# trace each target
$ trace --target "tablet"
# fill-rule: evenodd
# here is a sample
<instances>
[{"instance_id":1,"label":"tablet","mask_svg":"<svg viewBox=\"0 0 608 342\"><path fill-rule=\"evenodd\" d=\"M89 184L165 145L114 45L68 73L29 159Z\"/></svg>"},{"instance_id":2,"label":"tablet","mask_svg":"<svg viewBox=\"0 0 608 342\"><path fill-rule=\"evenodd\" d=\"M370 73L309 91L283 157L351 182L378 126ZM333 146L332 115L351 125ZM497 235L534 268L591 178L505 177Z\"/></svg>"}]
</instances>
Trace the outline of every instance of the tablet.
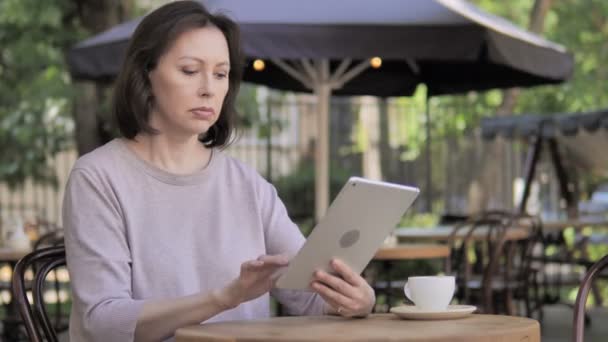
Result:
<instances>
[{"instance_id":1,"label":"tablet","mask_svg":"<svg viewBox=\"0 0 608 342\"><path fill-rule=\"evenodd\" d=\"M276 283L276 288L310 290L313 272L320 269L330 273L334 273L329 264L334 257L340 259L350 266L354 272L361 273L370 261L385 239L399 222L405 212L412 204L419 194L419 189L407 186L377 181L373 181L357 177L351 177L341 190L328 209L326 214L313 230L303 246L292 260L287 268L283 269Z\"/></svg>"}]
</instances>

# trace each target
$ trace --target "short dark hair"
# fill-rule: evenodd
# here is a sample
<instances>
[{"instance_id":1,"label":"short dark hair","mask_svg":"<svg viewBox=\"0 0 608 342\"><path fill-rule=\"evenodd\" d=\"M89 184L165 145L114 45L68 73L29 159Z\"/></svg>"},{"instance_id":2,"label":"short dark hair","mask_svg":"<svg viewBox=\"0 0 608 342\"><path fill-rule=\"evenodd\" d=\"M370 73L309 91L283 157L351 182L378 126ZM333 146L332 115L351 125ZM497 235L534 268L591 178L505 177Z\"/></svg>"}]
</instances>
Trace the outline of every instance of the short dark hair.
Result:
<instances>
[{"instance_id":1,"label":"short dark hair","mask_svg":"<svg viewBox=\"0 0 608 342\"><path fill-rule=\"evenodd\" d=\"M223 103L219 118L199 140L209 147L224 147L230 144L235 128L237 117L235 103L243 72L244 59L241 48L240 33L237 24L222 14L212 15L199 1L175 1L158 8L144 17L132 35L123 64L115 85L113 103L113 114L121 134L131 140L141 131L153 134L159 133L149 123L149 115L154 99L148 73L156 67L159 59L173 44L179 35L190 30L211 25L218 28L226 38L230 55L229 88Z\"/></svg>"}]
</instances>

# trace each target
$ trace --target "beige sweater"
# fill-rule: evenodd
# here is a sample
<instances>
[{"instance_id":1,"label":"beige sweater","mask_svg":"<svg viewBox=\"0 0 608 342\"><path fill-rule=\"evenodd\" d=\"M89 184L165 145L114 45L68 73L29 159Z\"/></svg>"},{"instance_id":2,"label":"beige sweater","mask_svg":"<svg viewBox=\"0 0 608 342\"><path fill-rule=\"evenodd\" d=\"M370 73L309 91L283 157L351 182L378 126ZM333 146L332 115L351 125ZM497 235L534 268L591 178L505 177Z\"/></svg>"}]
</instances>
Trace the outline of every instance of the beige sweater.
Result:
<instances>
[{"instance_id":1,"label":"beige sweater","mask_svg":"<svg viewBox=\"0 0 608 342\"><path fill-rule=\"evenodd\" d=\"M72 281L73 305L70 326L71 342L88 341L132 341L138 316L147 300L185 296L222 287L238 276L241 263L264 254L286 253L293 256L305 241L297 227L289 218L273 186L264 180L256 171L215 149L206 168L194 174L183 176L168 173L138 158L119 138L78 159L72 171L67 186L63 209L68 267ZM322 314L324 301L318 296L308 292L276 290L272 293L293 315ZM269 317L269 296L265 295L214 317L208 321L239 320Z\"/></svg>"}]
</instances>

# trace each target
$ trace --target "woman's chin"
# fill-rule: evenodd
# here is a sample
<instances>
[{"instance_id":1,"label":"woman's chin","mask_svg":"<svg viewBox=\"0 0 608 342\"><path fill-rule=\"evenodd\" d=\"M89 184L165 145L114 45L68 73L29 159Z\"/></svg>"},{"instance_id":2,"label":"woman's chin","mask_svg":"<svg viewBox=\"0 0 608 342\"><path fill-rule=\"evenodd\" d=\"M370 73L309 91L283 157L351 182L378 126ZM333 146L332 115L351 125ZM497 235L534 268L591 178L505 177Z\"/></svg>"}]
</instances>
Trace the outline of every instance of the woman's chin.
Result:
<instances>
[{"instance_id":1,"label":"woman's chin","mask_svg":"<svg viewBox=\"0 0 608 342\"><path fill-rule=\"evenodd\" d=\"M202 123L204 124L193 125L187 128L188 133L192 135L196 135L197 136L206 134L209 130L211 126L209 123Z\"/></svg>"}]
</instances>

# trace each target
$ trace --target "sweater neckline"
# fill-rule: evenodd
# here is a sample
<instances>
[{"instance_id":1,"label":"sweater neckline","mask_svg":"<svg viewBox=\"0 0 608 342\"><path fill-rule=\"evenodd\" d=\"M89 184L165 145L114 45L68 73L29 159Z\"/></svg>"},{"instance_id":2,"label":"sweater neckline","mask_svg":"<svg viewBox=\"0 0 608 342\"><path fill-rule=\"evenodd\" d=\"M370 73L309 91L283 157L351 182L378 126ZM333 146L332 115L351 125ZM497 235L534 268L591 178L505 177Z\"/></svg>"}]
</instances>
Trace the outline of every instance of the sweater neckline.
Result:
<instances>
[{"instance_id":1,"label":"sweater neckline","mask_svg":"<svg viewBox=\"0 0 608 342\"><path fill-rule=\"evenodd\" d=\"M214 148L211 149L211 154L209 162L202 168L190 174L177 174L169 172L158 167L141 158L127 146L126 141L122 138L116 138L111 143L120 151L122 155L126 157L127 161L147 174L162 182L167 184L183 186L200 184L205 180L215 167L217 160L220 156L220 153Z\"/></svg>"}]
</instances>

